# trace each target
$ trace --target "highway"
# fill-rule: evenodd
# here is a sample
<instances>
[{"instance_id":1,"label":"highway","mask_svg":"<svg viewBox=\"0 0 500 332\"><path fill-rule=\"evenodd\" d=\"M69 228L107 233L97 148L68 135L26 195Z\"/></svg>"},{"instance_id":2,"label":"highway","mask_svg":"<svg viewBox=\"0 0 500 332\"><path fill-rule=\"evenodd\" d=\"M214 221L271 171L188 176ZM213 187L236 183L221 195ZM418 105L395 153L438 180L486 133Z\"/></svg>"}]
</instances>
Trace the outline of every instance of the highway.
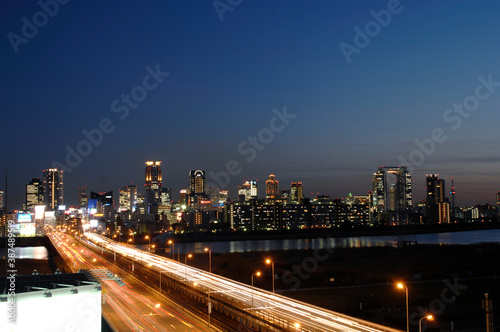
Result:
<instances>
[{"instance_id":1,"label":"highway","mask_svg":"<svg viewBox=\"0 0 500 332\"><path fill-rule=\"evenodd\" d=\"M93 251L82 245L72 237L62 232L52 232L47 235L66 261L71 261L71 267L74 273L80 269L92 270L96 273L103 275L103 271L107 270L122 279L125 285L121 285L115 280L98 280L102 285L104 302L102 306L102 311L107 320L119 331L138 331L138 320L140 312L140 331L210 331L206 326L187 317L157 292L145 286L144 283L128 275ZM154 308L157 303L161 304L159 308Z\"/></svg>"},{"instance_id":2,"label":"highway","mask_svg":"<svg viewBox=\"0 0 500 332\"><path fill-rule=\"evenodd\" d=\"M237 303L239 307L261 317L267 317L271 323L274 319L287 321L290 327L298 331L334 331L355 332L359 331L370 332L382 331L393 332L401 332L399 330L383 326L304 303L290 298L267 291L249 286L175 261L149 252L143 251L131 246L118 243L103 236L93 233L85 233L84 236L99 248L124 255L141 262L157 273L168 274L169 277L174 278L192 287L198 288L207 294L215 295L223 293L226 298L230 297L233 303Z\"/></svg>"}]
</instances>

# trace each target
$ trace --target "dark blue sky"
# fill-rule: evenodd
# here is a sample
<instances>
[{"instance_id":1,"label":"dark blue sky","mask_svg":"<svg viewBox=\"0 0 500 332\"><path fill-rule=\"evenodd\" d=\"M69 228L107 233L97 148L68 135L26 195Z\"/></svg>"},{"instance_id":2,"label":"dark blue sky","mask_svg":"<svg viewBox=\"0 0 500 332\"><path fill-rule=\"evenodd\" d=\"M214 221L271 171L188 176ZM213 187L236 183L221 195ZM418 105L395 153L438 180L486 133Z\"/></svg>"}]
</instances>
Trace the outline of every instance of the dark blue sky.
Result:
<instances>
[{"instance_id":1,"label":"dark blue sky","mask_svg":"<svg viewBox=\"0 0 500 332\"><path fill-rule=\"evenodd\" d=\"M262 193L268 174L275 173L281 188L289 188L290 181L303 181L305 193L318 192L336 197L365 193L371 189L371 176L379 165L398 165L405 158L413 169L415 200L423 198L425 173L439 173L449 184L454 175L458 204L491 203L500 187L499 149L500 57L499 3L495 1L317 1L244 1L219 16L211 1L70 1L45 21L37 1L3 0L0 15L2 34L2 73L0 103L2 111L2 168L9 167L9 207L18 209L24 200L24 186L56 161L66 165L67 146L75 150L85 137L81 131L96 129L103 120L113 128L65 177L65 203L75 205L78 185L86 185L93 191L115 190L134 181L143 191L145 160L162 160L164 183L176 192L187 186L189 169L219 172L233 159L240 164L239 174L230 178L230 196L236 197L235 187L245 179L258 179ZM296 115L282 130L266 137L274 110ZM249 151L248 137L260 134L267 140L253 160L237 150ZM114 112L111 105L125 107L120 95L133 92L142 99L128 113ZM149 67L170 75L146 82L151 90L140 89ZM23 39L23 19L40 24L36 35ZM340 45L358 47L347 62ZM436 127L440 131L431 145L418 146L414 141L429 142ZM381 11L392 12L390 19L380 13L381 26L372 15ZM465 102L471 111L446 111ZM357 27L369 36L355 40Z\"/></svg>"}]
</instances>

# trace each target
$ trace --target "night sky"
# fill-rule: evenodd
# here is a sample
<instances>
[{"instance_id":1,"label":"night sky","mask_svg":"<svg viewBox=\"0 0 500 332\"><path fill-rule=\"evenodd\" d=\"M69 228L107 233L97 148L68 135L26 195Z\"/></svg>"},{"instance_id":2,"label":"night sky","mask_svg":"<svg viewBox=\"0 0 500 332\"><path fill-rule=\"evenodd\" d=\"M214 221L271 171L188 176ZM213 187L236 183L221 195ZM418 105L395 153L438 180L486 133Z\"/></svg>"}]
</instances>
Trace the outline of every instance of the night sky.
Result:
<instances>
[{"instance_id":1,"label":"night sky","mask_svg":"<svg viewBox=\"0 0 500 332\"><path fill-rule=\"evenodd\" d=\"M85 152L65 173L65 204L77 204L77 186L87 185L90 191L110 191L134 182L143 193L145 160L162 160L163 185L171 187L177 200L179 190L188 186L188 170L202 169L208 172L220 172L229 166L235 171L226 188L235 199L237 186L245 179L258 179L261 197L265 189L264 182L272 172L280 182L280 189L289 189L291 181L304 181L304 192L342 197L349 194L364 195L371 187L371 177L380 165L409 165L413 170L414 202L424 197L426 173L439 173L449 188L454 175L458 204L492 203L500 186L499 122L500 118L500 3L496 1L281 1L219 0L217 11L212 0L186 1L73 1L48 8L53 17L38 12L43 10L36 1L4 0L0 13L2 42L1 137L0 188L4 189L3 169L9 169L9 209L21 208L26 184L56 162L67 166L68 148ZM89 145L83 131L94 132L100 125L106 133L94 135L95 145ZM27 26L37 21L36 33ZM216 182L209 174L206 181Z\"/></svg>"}]
</instances>

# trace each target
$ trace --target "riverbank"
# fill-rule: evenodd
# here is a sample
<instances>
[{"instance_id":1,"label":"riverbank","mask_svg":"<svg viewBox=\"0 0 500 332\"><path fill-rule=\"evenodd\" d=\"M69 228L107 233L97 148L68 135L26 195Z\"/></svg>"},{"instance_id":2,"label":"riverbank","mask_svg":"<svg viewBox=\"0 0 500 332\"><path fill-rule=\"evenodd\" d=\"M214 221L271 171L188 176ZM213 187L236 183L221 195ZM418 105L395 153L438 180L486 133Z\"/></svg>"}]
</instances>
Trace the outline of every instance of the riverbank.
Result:
<instances>
[{"instance_id":1,"label":"riverbank","mask_svg":"<svg viewBox=\"0 0 500 332\"><path fill-rule=\"evenodd\" d=\"M318 228L298 230L256 231L239 232L235 231L230 232L208 233L202 233L200 232L176 234L172 236L176 242L210 242L233 241L260 240L289 239L303 239L329 236L334 238L343 237L378 236L396 236L399 234L426 234L450 232L456 232L480 230L500 229L500 222L478 222L474 223L452 224L417 225L403 226L394 226L360 227L350 229L340 228Z\"/></svg>"},{"instance_id":2,"label":"riverbank","mask_svg":"<svg viewBox=\"0 0 500 332\"><path fill-rule=\"evenodd\" d=\"M487 292L496 303L500 297L500 243L483 243L471 245L421 245L403 248L385 247L324 249L318 250L295 250L217 254L212 253L212 272L250 285L250 276L257 271L263 272L261 276L254 278L254 286L272 291L272 279L271 266L264 261L269 257L274 262L275 286L277 292L290 297L328 309L402 329L406 325L405 293L395 286L400 280L409 286L410 316L420 318L428 312L436 316L436 320L429 325L427 331L443 331L450 330L452 321L456 331L472 330L484 328L484 312L481 307L481 301ZM198 254L189 259L187 263L202 269L208 270L208 255ZM500 314L497 308L495 313Z\"/></svg>"}]
</instances>

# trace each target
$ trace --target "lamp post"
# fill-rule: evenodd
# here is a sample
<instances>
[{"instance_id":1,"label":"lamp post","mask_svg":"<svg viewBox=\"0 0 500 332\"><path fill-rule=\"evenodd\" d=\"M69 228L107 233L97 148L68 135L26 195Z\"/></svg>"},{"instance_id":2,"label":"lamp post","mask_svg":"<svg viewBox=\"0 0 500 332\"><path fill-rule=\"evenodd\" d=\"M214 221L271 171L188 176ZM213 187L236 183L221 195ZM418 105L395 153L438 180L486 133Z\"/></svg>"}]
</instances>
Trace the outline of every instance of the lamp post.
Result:
<instances>
[{"instance_id":1,"label":"lamp post","mask_svg":"<svg viewBox=\"0 0 500 332\"><path fill-rule=\"evenodd\" d=\"M271 264L272 268L272 290L273 294L275 292L274 281L274 263L271 259L267 259L266 262L267 264Z\"/></svg>"},{"instance_id":2,"label":"lamp post","mask_svg":"<svg viewBox=\"0 0 500 332\"><path fill-rule=\"evenodd\" d=\"M421 318L420 317L419 324L419 332L423 331L422 330L421 323L423 319L433 320L433 316L432 315L428 315L426 316L425 316Z\"/></svg>"},{"instance_id":3,"label":"lamp post","mask_svg":"<svg viewBox=\"0 0 500 332\"><path fill-rule=\"evenodd\" d=\"M397 286L398 288L403 289L403 288L405 289L406 297L406 309L407 327L407 332L409 332L409 310L408 293L408 287L402 283L398 283Z\"/></svg>"},{"instance_id":4,"label":"lamp post","mask_svg":"<svg viewBox=\"0 0 500 332\"><path fill-rule=\"evenodd\" d=\"M251 280L251 285L252 287L251 292L252 298L251 311L253 311L254 302L254 298L253 296L254 290L253 281L254 276L260 276L261 274L261 272L257 272L253 274L252 273Z\"/></svg>"},{"instance_id":5,"label":"lamp post","mask_svg":"<svg viewBox=\"0 0 500 332\"><path fill-rule=\"evenodd\" d=\"M209 273L211 273L211 249L207 247L203 250L208 251L209 255Z\"/></svg>"},{"instance_id":6,"label":"lamp post","mask_svg":"<svg viewBox=\"0 0 500 332\"><path fill-rule=\"evenodd\" d=\"M185 267L184 265L185 273L185 278L187 281L187 259L192 257L192 254L189 254L185 256Z\"/></svg>"},{"instance_id":7,"label":"lamp post","mask_svg":"<svg viewBox=\"0 0 500 332\"><path fill-rule=\"evenodd\" d=\"M137 331L139 332L140 330L140 316L144 310L150 307L148 304L147 306L140 311L138 316L138 320ZM155 308L159 308L160 306L160 304L155 304Z\"/></svg>"},{"instance_id":8,"label":"lamp post","mask_svg":"<svg viewBox=\"0 0 500 332\"><path fill-rule=\"evenodd\" d=\"M149 235L146 235L145 238L146 239L150 240L149 241L149 251L151 248L151 239Z\"/></svg>"},{"instance_id":9,"label":"lamp post","mask_svg":"<svg viewBox=\"0 0 500 332\"><path fill-rule=\"evenodd\" d=\"M175 260L175 253L174 249L175 251L174 242L172 240L168 240L168 244L172 244L172 259ZM179 262L179 259L178 260Z\"/></svg>"}]
</instances>

